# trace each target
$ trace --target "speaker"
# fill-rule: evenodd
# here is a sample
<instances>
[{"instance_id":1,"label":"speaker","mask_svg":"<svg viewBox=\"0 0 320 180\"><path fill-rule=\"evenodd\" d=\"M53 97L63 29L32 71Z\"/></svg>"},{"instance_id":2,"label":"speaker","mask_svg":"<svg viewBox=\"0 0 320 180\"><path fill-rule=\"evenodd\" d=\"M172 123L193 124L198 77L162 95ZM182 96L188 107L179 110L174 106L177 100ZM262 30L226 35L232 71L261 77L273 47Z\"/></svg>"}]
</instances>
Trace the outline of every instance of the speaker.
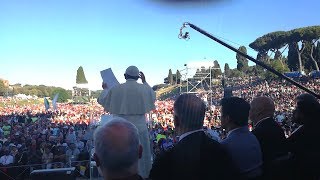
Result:
<instances>
[{"instance_id":1,"label":"speaker","mask_svg":"<svg viewBox=\"0 0 320 180\"><path fill-rule=\"evenodd\" d=\"M72 168L65 168L51 169L47 169L35 170L31 172L30 176L32 180L44 180L42 179L49 180L55 180L59 179L68 180L76 180L75 169L75 167L70 167Z\"/></svg>"}]
</instances>

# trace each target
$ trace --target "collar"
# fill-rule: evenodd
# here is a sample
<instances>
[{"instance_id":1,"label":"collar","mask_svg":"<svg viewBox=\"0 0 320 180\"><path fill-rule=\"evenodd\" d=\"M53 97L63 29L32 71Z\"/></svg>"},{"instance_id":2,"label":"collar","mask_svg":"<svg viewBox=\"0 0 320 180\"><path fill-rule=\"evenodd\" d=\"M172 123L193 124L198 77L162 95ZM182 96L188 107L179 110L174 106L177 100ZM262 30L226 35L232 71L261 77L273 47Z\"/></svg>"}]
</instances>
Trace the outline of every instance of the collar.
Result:
<instances>
[{"instance_id":1,"label":"collar","mask_svg":"<svg viewBox=\"0 0 320 180\"><path fill-rule=\"evenodd\" d=\"M245 130L249 131L248 127L246 126L242 126L237 128L231 130L231 131L228 132L227 137L228 137L234 132L240 130Z\"/></svg>"},{"instance_id":2,"label":"collar","mask_svg":"<svg viewBox=\"0 0 320 180\"><path fill-rule=\"evenodd\" d=\"M130 79L126 79L126 82L134 82L132 81L136 82L138 80Z\"/></svg>"},{"instance_id":3,"label":"collar","mask_svg":"<svg viewBox=\"0 0 320 180\"><path fill-rule=\"evenodd\" d=\"M203 129L197 129L199 130L195 130L187 132L183 134L179 137L179 142L184 138L189 135L194 133L197 132L203 131Z\"/></svg>"},{"instance_id":4,"label":"collar","mask_svg":"<svg viewBox=\"0 0 320 180\"><path fill-rule=\"evenodd\" d=\"M256 127L263 121L271 117L266 117L264 118L259 120L254 126L255 127Z\"/></svg>"}]
</instances>

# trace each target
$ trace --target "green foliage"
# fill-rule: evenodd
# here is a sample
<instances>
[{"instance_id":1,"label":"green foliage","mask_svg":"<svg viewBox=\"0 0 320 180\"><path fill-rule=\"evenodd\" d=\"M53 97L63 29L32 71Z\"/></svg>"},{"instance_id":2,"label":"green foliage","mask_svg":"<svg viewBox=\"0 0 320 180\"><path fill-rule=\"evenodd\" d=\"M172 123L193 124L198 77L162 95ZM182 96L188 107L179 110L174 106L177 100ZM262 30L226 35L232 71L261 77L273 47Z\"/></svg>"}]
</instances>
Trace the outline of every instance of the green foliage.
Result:
<instances>
[{"instance_id":1,"label":"green foliage","mask_svg":"<svg viewBox=\"0 0 320 180\"><path fill-rule=\"evenodd\" d=\"M276 59L278 60L272 60L270 64L267 65L269 65L277 71L281 73L284 73L289 71L289 69L286 64L285 64L280 60ZM265 75L268 80L279 78L276 75L268 71L266 71Z\"/></svg>"},{"instance_id":2,"label":"green foliage","mask_svg":"<svg viewBox=\"0 0 320 180\"><path fill-rule=\"evenodd\" d=\"M243 73L236 69L236 68L231 70L230 71L230 78L237 77L243 77Z\"/></svg>"},{"instance_id":3,"label":"green foliage","mask_svg":"<svg viewBox=\"0 0 320 180\"><path fill-rule=\"evenodd\" d=\"M181 82L181 75L179 70L177 70L176 73L176 77L177 81L176 79L177 84L180 84Z\"/></svg>"},{"instance_id":4,"label":"green foliage","mask_svg":"<svg viewBox=\"0 0 320 180\"><path fill-rule=\"evenodd\" d=\"M172 86L173 82L173 76L172 71L173 70L169 69L168 78L169 85L170 83Z\"/></svg>"},{"instance_id":5,"label":"green foliage","mask_svg":"<svg viewBox=\"0 0 320 180\"><path fill-rule=\"evenodd\" d=\"M281 60L282 59L282 55L280 51L278 49L275 53L274 58L276 60Z\"/></svg>"},{"instance_id":6,"label":"green foliage","mask_svg":"<svg viewBox=\"0 0 320 180\"><path fill-rule=\"evenodd\" d=\"M288 67L290 70L291 71L297 71L299 67L298 62L298 54L296 50L296 49L298 45L297 43L291 43L289 44L288 59L288 64L287 62Z\"/></svg>"},{"instance_id":7,"label":"green foliage","mask_svg":"<svg viewBox=\"0 0 320 180\"><path fill-rule=\"evenodd\" d=\"M320 42L317 42L317 44L313 53L313 55L319 66L320 66Z\"/></svg>"},{"instance_id":8,"label":"green foliage","mask_svg":"<svg viewBox=\"0 0 320 180\"><path fill-rule=\"evenodd\" d=\"M67 102L69 98L70 99L71 99L71 95L70 92L69 92L66 90L62 88L55 88L50 95L50 98L53 99L56 94L59 93L59 96L57 102Z\"/></svg>"},{"instance_id":9,"label":"green foliage","mask_svg":"<svg viewBox=\"0 0 320 180\"><path fill-rule=\"evenodd\" d=\"M13 89L11 93L14 95L20 94L33 95L40 97L49 97L52 93L52 91L57 87L46 86L42 85L36 86L38 85L27 85L23 86L19 85L13 85L12 87Z\"/></svg>"},{"instance_id":10,"label":"green foliage","mask_svg":"<svg viewBox=\"0 0 320 180\"><path fill-rule=\"evenodd\" d=\"M310 56L312 45L312 43L307 41L305 43L305 47L301 55L301 58L304 69L306 72L307 75L308 73L309 72L310 72L315 69L314 63L313 62Z\"/></svg>"},{"instance_id":11,"label":"green foliage","mask_svg":"<svg viewBox=\"0 0 320 180\"><path fill-rule=\"evenodd\" d=\"M6 85L4 83L1 79L0 82L0 96L4 96L8 90L8 88L4 86Z\"/></svg>"},{"instance_id":12,"label":"green foliage","mask_svg":"<svg viewBox=\"0 0 320 180\"><path fill-rule=\"evenodd\" d=\"M77 71L76 79L76 83L79 84L87 84L88 82L85 77L84 71L82 66L80 66Z\"/></svg>"},{"instance_id":13,"label":"green foliage","mask_svg":"<svg viewBox=\"0 0 320 180\"><path fill-rule=\"evenodd\" d=\"M222 72L219 64L217 60L214 61L214 66L211 72L212 74L210 75L214 78L218 78L218 76L222 75Z\"/></svg>"},{"instance_id":14,"label":"green foliage","mask_svg":"<svg viewBox=\"0 0 320 180\"><path fill-rule=\"evenodd\" d=\"M91 97L97 99L100 95L102 91L103 90L98 90L96 91L91 91Z\"/></svg>"},{"instance_id":15,"label":"green foliage","mask_svg":"<svg viewBox=\"0 0 320 180\"><path fill-rule=\"evenodd\" d=\"M168 87L168 85L166 84L157 84L159 85L155 85L151 88L155 91L157 91L162 88Z\"/></svg>"},{"instance_id":16,"label":"green foliage","mask_svg":"<svg viewBox=\"0 0 320 180\"><path fill-rule=\"evenodd\" d=\"M238 53L236 54L237 64L237 69L242 72L246 73L246 72L248 69L248 60L243 56ZM247 54L247 50L245 46L240 46L238 50L245 54Z\"/></svg>"},{"instance_id":17,"label":"green foliage","mask_svg":"<svg viewBox=\"0 0 320 180\"><path fill-rule=\"evenodd\" d=\"M262 36L258 38L248 46L255 50L262 53L264 52L268 52L270 49L274 49L275 50L280 49L287 44L287 39L290 34L290 33L283 31L275 31L277 32L272 32Z\"/></svg>"},{"instance_id":18,"label":"green foliage","mask_svg":"<svg viewBox=\"0 0 320 180\"><path fill-rule=\"evenodd\" d=\"M320 26L310 26L308 27L304 27L291 30L286 32L284 31L278 31L266 34L258 38L248 46L259 52L257 59L267 62L267 54L269 50L275 52L275 56L274 59L282 59L281 54L278 50L285 46L287 44L289 44L288 61L287 61L289 69L295 71L297 70L302 71L305 66L308 71L316 69L316 65L311 57L311 50L312 46L309 46L309 41L311 43L320 39ZM302 42L305 47L302 45L300 49L297 43ZM315 61L318 61L319 58L315 58Z\"/></svg>"}]
</instances>

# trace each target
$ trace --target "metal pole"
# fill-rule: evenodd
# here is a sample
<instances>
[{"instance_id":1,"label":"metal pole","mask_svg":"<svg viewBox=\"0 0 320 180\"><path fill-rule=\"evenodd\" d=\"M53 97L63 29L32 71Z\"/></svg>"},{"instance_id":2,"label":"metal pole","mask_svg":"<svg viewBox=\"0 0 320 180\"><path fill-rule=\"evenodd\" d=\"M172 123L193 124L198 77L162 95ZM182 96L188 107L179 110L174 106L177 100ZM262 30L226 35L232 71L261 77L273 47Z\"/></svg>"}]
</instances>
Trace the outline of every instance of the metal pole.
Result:
<instances>
[{"instance_id":1,"label":"metal pole","mask_svg":"<svg viewBox=\"0 0 320 180\"><path fill-rule=\"evenodd\" d=\"M245 54L232 46L215 37L197 26L187 22L188 23L184 23L182 28L180 29L180 33L179 38L185 39L189 39L189 33L187 32L183 35L181 30L187 26L188 26L211 39L226 47L231 50L243 56L260 66L264 68L278 76L278 77L283 78L292 84L309 93L319 99L320 99L320 95L316 94L316 93L300 84L295 81L284 75L272 68L268 66L262 62L257 60L250 56L246 54Z\"/></svg>"}]
</instances>

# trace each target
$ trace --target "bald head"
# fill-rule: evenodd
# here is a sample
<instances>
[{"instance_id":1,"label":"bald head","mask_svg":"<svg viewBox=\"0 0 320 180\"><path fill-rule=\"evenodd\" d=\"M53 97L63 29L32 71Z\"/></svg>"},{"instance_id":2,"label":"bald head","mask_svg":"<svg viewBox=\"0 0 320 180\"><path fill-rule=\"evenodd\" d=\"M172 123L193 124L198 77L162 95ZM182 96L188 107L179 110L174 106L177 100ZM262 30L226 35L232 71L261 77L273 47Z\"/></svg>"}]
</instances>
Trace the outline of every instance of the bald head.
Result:
<instances>
[{"instance_id":1,"label":"bald head","mask_svg":"<svg viewBox=\"0 0 320 180\"><path fill-rule=\"evenodd\" d=\"M271 98L262 96L263 97L257 97L253 99L250 105L251 106L249 115L249 119L254 122L256 122L264 118L269 117L274 117L275 107L273 100Z\"/></svg>"},{"instance_id":2,"label":"bald head","mask_svg":"<svg viewBox=\"0 0 320 180\"><path fill-rule=\"evenodd\" d=\"M138 131L136 127L131 123L121 118L117 117L97 129L94 136L95 142L95 152L102 170L103 171L111 172L116 173L120 173L128 171L132 166L136 164L139 158L139 140Z\"/></svg>"}]
</instances>

